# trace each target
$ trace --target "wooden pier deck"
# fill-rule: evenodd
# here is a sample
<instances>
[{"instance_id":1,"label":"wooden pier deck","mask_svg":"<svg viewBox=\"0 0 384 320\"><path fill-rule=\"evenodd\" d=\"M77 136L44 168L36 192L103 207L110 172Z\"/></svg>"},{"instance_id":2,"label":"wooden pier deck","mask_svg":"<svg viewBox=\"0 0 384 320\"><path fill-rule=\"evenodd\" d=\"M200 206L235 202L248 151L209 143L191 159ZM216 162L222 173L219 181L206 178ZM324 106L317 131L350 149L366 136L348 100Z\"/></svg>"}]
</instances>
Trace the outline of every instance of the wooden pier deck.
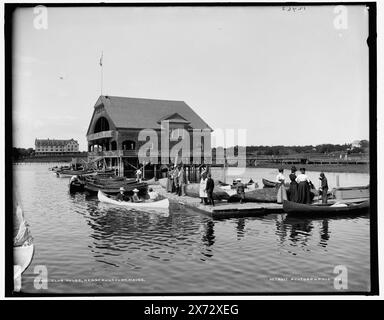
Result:
<instances>
[{"instance_id":1,"label":"wooden pier deck","mask_svg":"<svg viewBox=\"0 0 384 320\"><path fill-rule=\"evenodd\" d=\"M283 213L283 209L281 204L273 203L242 203L244 204L236 203L228 203L225 201L215 201L215 206L201 204L199 198L194 198L187 196L178 196L174 194L166 192L164 188L157 184L150 186L161 195L170 199L171 202L175 202L181 205L216 219L224 218L243 217L252 217L259 216L271 213Z\"/></svg>"}]
</instances>

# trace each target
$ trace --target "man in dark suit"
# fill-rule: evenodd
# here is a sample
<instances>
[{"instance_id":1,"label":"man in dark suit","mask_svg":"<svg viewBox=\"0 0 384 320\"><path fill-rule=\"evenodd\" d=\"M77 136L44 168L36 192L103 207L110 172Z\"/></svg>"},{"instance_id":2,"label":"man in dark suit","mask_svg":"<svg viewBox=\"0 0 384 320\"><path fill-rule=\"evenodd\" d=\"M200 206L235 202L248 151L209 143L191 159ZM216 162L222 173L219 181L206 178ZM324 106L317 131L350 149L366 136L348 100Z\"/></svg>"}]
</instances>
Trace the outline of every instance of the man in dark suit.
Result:
<instances>
[{"instance_id":1,"label":"man in dark suit","mask_svg":"<svg viewBox=\"0 0 384 320\"><path fill-rule=\"evenodd\" d=\"M213 206L214 206L213 194L214 186L214 180L212 178L210 173L209 172L206 186L206 190L207 194L208 202L209 203Z\"/></svg>"},{"instance_id":2,"label":"man in dark suit","mask_svg":"<svg viewBox=\"0 0 384 320\"><path fill-rule=\"evenodd\" d=\"M322 172L321 171L319 179L321 180L321 188L320 188L322 199L322 203L327 203L328 183L324 173Z\"/></svg>"}]
</instances>

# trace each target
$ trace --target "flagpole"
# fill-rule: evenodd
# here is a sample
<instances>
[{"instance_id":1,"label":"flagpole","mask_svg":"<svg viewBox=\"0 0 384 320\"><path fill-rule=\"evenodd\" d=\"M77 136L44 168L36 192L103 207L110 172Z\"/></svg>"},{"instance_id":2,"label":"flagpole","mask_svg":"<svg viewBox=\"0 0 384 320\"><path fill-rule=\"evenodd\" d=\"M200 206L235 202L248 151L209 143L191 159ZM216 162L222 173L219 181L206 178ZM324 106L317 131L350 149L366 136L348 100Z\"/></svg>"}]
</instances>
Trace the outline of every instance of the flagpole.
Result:
<instances>
[{"instance_id":1,"label":"flagpole","mask_svg":"<svg viewBox=\"0 0 384 320\"><path fill-rule=\"evenodd\" d=\"M101 72L101 95L103 95L103 50L102 53L100 60Z\"/></svg>"}]
</instances>

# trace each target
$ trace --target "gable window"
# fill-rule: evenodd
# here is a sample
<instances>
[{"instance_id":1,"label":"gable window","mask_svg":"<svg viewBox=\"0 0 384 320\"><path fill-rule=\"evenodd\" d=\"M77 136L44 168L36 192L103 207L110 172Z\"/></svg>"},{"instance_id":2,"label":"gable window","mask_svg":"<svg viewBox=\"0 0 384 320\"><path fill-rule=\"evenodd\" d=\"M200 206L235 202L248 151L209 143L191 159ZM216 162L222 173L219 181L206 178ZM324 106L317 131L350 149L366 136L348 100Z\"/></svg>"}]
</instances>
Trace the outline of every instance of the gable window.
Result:
<instances>
[{"instance_id":1,"label":"gable window","mask_svg":"<svg viewBox=\"0 0 384 320\"><path fill-rule=\"evenodd\" d=\"M109 129L109 123L107 119L103 117L102 117L98 119L95 125L94 132L95 133L101 132L104 131L108 131Z\"/></svg>"}]
</instances>

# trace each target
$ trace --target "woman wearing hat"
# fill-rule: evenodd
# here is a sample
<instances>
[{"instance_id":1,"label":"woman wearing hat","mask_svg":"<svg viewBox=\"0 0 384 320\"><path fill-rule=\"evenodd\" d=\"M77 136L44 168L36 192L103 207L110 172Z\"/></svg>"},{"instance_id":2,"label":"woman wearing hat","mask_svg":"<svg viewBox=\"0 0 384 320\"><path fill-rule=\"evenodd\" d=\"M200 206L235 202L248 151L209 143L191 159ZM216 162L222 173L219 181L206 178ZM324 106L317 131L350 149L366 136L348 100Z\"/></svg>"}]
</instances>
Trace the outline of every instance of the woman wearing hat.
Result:
<instances>
[{"instance_id":1,"label":"woman wearing hat","mask_svg":"<svg viewBox=\"0 0 384 320\"><path fill-rule=\"evenodd\" d=\"M278 191L277 192L277 203L281 204L285 200L287 200L287 195L285 187L285 178L284 173L283 175L284 169L282 168L279 169L279 173L276 177L276 187Z\"/></svg>"},{"instance_id":2,"label":"woman wearing hat","mask_svg":"<svg viewBox=\"0 0 384 320\"><path fill-rule=\"evenodd\" d=\"M311 202L310 195L310 186L311 182L309 178L305 173L305 168L300 168L301 173L297 176L296 181L298 184L298 203L308 204Z\"/></svg>"},{"instance_id":3,"label":"woman wearing hat","mask_svg":"<svg viewBox=\"0 0 384 320\"><path fill-rule=\"evenodd\" d=\"M137 188L133 189L133 191L134 193L132 197L132 202L139 202L143 201L139 198L138 194L139 190Z\"/></svg>"},{"instance_id":4,"label":"woman wearing hat","mask_svg":"<svg viewBox=\"0 0 384 320\"><path fill-rule=\"evenodd\" d=\"M297 170L295 166L292 166L291 170L291 174L289 176L290 180L289 195L289 200L293 202L298 202L298 184L296 181L297 175L296 177L296 172Z\"/></svg>"},{"instance_id":5,"label":"woman wearing hat","mask_svg":"<svg viewBox=\"0 0 384 320\"><path fill-rule=\"evenodd\" d=\"M116 200L121 201L128 201L130 200L129 197L128 198L125 194L125 189L124 187L120 187L119 191L120 191L118 195L116 196Z\"/></svg>"}]
</instances>

